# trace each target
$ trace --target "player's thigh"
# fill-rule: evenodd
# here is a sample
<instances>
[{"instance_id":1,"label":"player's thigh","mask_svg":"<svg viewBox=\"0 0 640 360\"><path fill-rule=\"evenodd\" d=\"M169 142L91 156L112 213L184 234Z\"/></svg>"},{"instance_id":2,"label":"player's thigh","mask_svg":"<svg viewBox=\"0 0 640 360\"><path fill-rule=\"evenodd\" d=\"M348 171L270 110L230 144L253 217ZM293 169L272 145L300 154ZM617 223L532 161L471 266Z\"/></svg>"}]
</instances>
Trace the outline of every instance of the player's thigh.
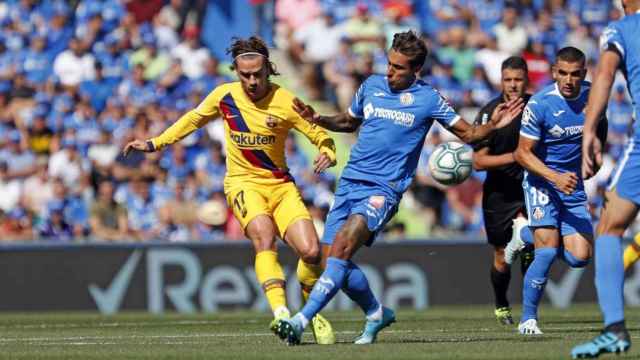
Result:
<instances>
[{"instance_id":1,"label":"player's thigh","mask_svg":"<svg viewBox=\"0 0 640 360\"><path fill-rule=\"evenodd\" d=\"M282 184L263 189L267 192L263 194L268 199L270 208L279 233L282 239L286 238L287 234L290 230L291 225L302 219L307 220L310 224L302 225L302 228L309 230L309 225L313 228L310 215L297 188L293 182L287 182ZM313 238L309 239L295 239L301 241L317 242L317 236L314 229L313 234ZM294 228L293 234L287 238L295 237L297 238L303 235L297 236Z\"/></svg>"},{"instance_id":2,"label":"player's thigh","mask_svg":"<svg viewBox=\"0 0 640 360\"><path fill-rule=\"evenodd\" d=\"M605 234L618 236L622 236L627 228L635 218L638 212L638 205L627 198L621 197L616 188L614 190L606 192L605 197L605 201L597 228L596 233L598 235Z\"/></svg>"},{"instance_id":3,"label":"player's thigh","mask_svg":"<svg viewBox=\"0 0 640 360\"><path fill-rule=\"evenodd\" d=\"M350 259L361 246L370 243L370 239L374 236L373 232L369 230L366 218L359 213L355 213L350 215L338 232L330 251L330 256L345 260Z\"/></svg>"},{"instance_id":4,"label":"player's thigh","mask_svg":"<svg viewBox=\"0 0 640 360\"><path fill-rule=\"evenodd\" d=\"M560 243L560 232L557 227L545 226L535 227L532 228L535 244L535 248L553 247L555 248L559 247Z\"/></svg>"}]
</instances>

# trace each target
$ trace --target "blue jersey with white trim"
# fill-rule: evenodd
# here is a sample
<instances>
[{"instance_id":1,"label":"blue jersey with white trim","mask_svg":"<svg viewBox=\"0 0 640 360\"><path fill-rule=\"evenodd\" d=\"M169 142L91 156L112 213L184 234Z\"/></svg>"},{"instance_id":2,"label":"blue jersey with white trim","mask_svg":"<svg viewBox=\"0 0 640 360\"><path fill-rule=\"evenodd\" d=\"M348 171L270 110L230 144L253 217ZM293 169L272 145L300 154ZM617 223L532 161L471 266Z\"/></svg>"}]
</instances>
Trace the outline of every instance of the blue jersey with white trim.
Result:
<instances>
[{"instance_id":1,"label":"blue jersey with white trim","mask_svg":"<svg viewBox=\"0 0 640 360\"><path fill-rule=\"evenodd\" d=\"M585 117L584 111L589 95L590 83L586 81L582 83L580 94L573 99L563 97L555 83L546 87L531 97L524 110L521 123L520 135L537 141L534 151L535 155L549 168L558 172L574 172L580 179L575 192L568 196L562 194L561 198L571 198L580 199L584 198L584 189L581 177L581 167L582 155L581 150L583 129ZM525 176L527 181L531 182L546 181L526 171Z\"/></svg>"},{"instance_id":2,"label":"blue jersey with white trim","mask_svg":"<svg viewBox=\"0 0 640 360\"><path fill-rule=\"evenodd\" d=\"M613 50L617 52L621 58L620 68L627 81L628 90L633 102L634 109L634 113L638 114L640 102L640 35L640 14L636 14L626 16L620 20L613 22L603 30L600 40L601 51ZM638 122L634 122L634 136L636 144L640 139L640 131Z\"/></svg>"},{"instance_id":3,"label":"blue jersey with white trim","mask_svg":"<svg viewBox=\"0 0 640 360\"><path fill-rule=\"evenodd\" d=\"M372 74L360 87L356 93L349 109L349 115L363 120L357 141L351 150L350 158L342 174L342 178L372 182L381 185L399 194L403 193L410 184L414 176L425 137L435 120L448 128L461 118L443 97L432 87L421 80L417 80L407 89L397 92L390 90L386 76Z\"/></svg>"}]
</instances>

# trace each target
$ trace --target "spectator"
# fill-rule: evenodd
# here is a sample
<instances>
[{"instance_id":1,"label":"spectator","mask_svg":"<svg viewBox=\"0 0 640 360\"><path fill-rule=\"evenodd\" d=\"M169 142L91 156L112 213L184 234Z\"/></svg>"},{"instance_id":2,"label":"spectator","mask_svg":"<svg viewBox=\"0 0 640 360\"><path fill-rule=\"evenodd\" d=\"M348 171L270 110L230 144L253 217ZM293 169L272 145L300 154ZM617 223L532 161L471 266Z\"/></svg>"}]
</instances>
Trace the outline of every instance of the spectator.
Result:
<instances>
[{"instance_id":1,"label":"spectator","mask_svg":"<svg viewBox=\"0 0 640 360\"><path fill-rule=\"evenodd\" d=\"M205 74L205 67L210 55L208 50L201 46L199 38L199 29L194 27L186 27L184 33L184 39L186 40L173 49L172 56L180 62L184 73L189 79L197 79L201 77Z\"/></svg>"},{"instance_id":2,"label":"spectator","mask_svg":"<svg viewBox=\"0 0 640 360\"><path fill-rule=\"evenodd\" d=\"M102 63L96 61L95 66L95 78L90 80L86 80L80 83L79 90L80 95L82 96L84 100L89 102L94 110L98 113L102 112L106 105L106 101L111 97L114 90L114 82L104 77L104 72Z\"/></svg>"},{"instance_id":3,"label":"spectator","mask_svg":"<svg viewBox=\"0 0 640 360\"><path fill-rule=\"evenodd\" d=\"M34 117L31 125L27 131L27 141L29 145L29 150L35 154L41 156L48 156L51 152L53 141L57 141L57 137L52 130L48 127L45 116L47 111L45 105L36 107L33 116Z\"/></svg>"},{"instance_id":4,"label":"spectator","mask_svg":"<svg viewBox=\"0 0 640 360\"><path fill-rule=\"evenodd\" d=\"M92 54L86 53L86 47L79 38L73 38L69 43L69 49L62 52L56 57L53 66L54 74L60 79L60 83L65 86L75 87L85 80L90 80L94 78L95 74L94 58Z\"/></svg>"},{"instance_id":5,"label":"spectator","mask_svg":"<svg viewBox=\"0 0 640 360\"><path fill-rule=\"evenodd\" d=\"M157 239L163 230L165 224L161 223L157 211L157 205L151 195L149 188L149 182L141 178L134 178L130 183L130 192L127 198L127 203L126 207L128 211L128 227L132 232L135 239L143 241L147 241Z\"/></svg>"},{"instance_id":6,"label":"spectator","mask_svg":"<svg viewBox=\"0 0 640 360\"><path fill-rule=\"evenodd\" d=\"M495 26L493 30L496 36L498 49L512 55L519 55L526 46L527 44L527 33L524 27L518 24L518 12L516 8L512 6L508 6L504 8L502 20L500 23Z\"/></svg>"},{"instance_id":7,"label":"spectator","mask_svg":"<svg viewBox=\"0 0 640 360\"><path fill-rule=\"evenodd\" d=\"M382 24L370 15L368 6L363 3L358 3L355 14L350 19L345 22L345 31L346 35L351 41L353 47L353 51L357 54L362 55L366 53L373 53L378 45L380 39L384 37L384 33L382 31Z\"/></svg>"},{"instance_id":8,"label":"spectator","mask_svg":"<svg viewBox=\"0 0 640 360\"><path fill-rule=\"evenodd\" d=\"M78 188L81 176L82 176L86 168L84 162L78 149L78 144L75 139L63 139L61 143L62 147L52 155L49 161L49 175L52 177L58 177L62 179L65 185L71 188Z\"/></svg>"},{"instance_id":9,"label":"spectator","mask_svg":"<svg viewBox=\"0 0 640 360\"><path fill-rule=\"evenodd\" d=\"M458 82L464 83L471 79L475 61L475 50L469 47L465 46L465 38L466 36L464 28L460 27L452 27L448 33L447 40L448 40L447 44L438 51L438 58L443 61L450 62L453 64L452 74Z\"/></svg>"},{"instance_id":10,"label":"spectator","mask_svg":"<svg viewBox=\"0 0 640 360\"><path fill-rule=\"evenodd\" d=\"M89 222L93 236L99 239L110 241L126 240L128 235L127 210L122 206L114 201L114 185L112 181L104 180L99 184L98 195L95 202L91 205Z\"/></svg>"},{"instance_id":11,"label":"spectator","mask_svg":"<svg viewBox=\"0 0 640 360\"><path fill-rule=\"evenodd\" d=\"M546 85L551 81L551 63L546 56L543 42L541 36L538 35L531 38L529 47L523 52L522 56L525 60L528 68L530 92L534 92Z\"/></svg>"},{"instance_id":12,"label":"spectator","mask_svg":"<svg viewBox=\"0 0 640 360\"><path fill-rule=\"evenodd\" d=\"M35 87L39 84L43 84L49 76L51 72L50 64L52 61L51 55L46 52L45 53L46 39L42 36L37 35L31 39L30 49L25 53L20 60L23 64L23 69L26 74L26 79L31 86Z\"/></svg>"},{"instance_id":13,"label":"spectator","mask_svg":"<svg viewBox=\"0 0 640 360\"><path fill-rule=\"evenodd\" d=\"M65 206L63 202L57 201L51 201L48 206L48 217L42 224L39 230L40 237L48 241L65 242L69 242L73 240L74 236L73 228L71 226L65 219L64 212Z\"/></svg>"},{"instance_id":14,"label":"spectator","mask_svg":"<svg viewBox=\"0 0 640 360\"><path fill-rule=\"evenodd\" d=\"M37 169L35 174L26 179L23 185L23 200L27 210L40 216L44 216L46 213L48 203L52 200L54 195L52 182L48 172L47 158L42 157L37 160Z\"/></svg>"},{"instance_id":15,"label":"spectator","mask_svg":"<svg viewBox=\"0 0 640 360\"><path fill-rule=\"evenodd\" d=\"M0 151L0 159L4 160L8 166L8 173L5 175L10 179L17 179L21 180L35 173L36 169L36 159L34 154L26 147L26 140L24 143L20 132L17 130L13 130L8 133L8 141L4 149Z\"/></svg>"},{"instance_id":16,"label":"spectator","mask_svg":"<svg viewBox=\"0 0 640 360\"><path fill-rule=\"evenodd\" d=\"M141 48L132 54L130 60L131 66L142 65L143 69L143 78L150 81L156 80L169 69L171 62L170 56L163 51L158 51L155 35L148 33L142 36L143 46Z\"/></svg>"},{"instance_id":17,"label":"spectator","mask_svg":"<svg viewBox=\"0 0 640 360\"><path fill-rule=\"evenodd\" d=\"M501 73L501 63L510 56L508 53L498 49L496 36L490 33L481 49L477 51L475 57L476 63L482 67L487 77L494 89L500 89Z\"/></svg>"},{"instance_id":18,"label":"spectator","mask_svg":"<svg viewBox=\"0 0 640 360\"><path fill-rule=\"evenodd\" d=\"M8 176L9 170L8 164L4 160L0 160L0 210L7 213L14 209L17 205L19 201L21 193L22 188L20 180L12 179Z\"/></svg>"},{"instance_id":19,"label":"spectator","mask_svg":"<svg viewBox=\"0 0 640 360\"><path fill-rule=\"evenodd\" d=\"M0 214L0 238L4 241L24 241L33 240L34 238L32 215L27 211L21 207L16 207L5 215L3 220Z\"/></svg>"},{"instance_id":20,"label":"spectator","mask_svg":"<svg viewBox=\"0 0 640 360\"><path fill-rule=\"evenodd\" d=\"M325 82L322 71L324 64L336 56L340 45L340 40L345 34L343 27L336 25L332 17L329 13L325 13L314 21L296 31L293 35L293 41L291 47L291 53L302 65L302 76L309 91L309 97L313 99L319 99L323 97Z\"/></svg>"}]
</instances>

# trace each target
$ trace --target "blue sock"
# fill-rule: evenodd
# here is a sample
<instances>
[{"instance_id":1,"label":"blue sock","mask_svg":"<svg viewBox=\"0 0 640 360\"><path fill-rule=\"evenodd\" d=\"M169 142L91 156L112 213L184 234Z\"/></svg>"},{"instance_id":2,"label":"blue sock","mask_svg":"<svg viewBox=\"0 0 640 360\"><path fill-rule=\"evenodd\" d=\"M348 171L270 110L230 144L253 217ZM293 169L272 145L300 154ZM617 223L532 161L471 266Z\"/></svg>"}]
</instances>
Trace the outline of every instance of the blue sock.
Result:
<instances>
[{"instance_id":1,"label":"blue sock","mask_svg":"<svg viewBox=\"0 0 640 360\"><path fill-rule=\"evenodd\" d=\"M520 232L520 236L521 238L525 243L530 245L534 245L534 240L533 233L529 227L525 226L521 228Z\"/></svg>"},{"instance_id":2,"label":"blue sock","mask_svg":"<svg viewBox=\"0 0 640 360\"><path fill-rule=\"evenodd\" d=\"M343 289L348 296L362 308L366 315L370 315L379 309L380 305L371 290L367 279L364 273L356 264L349 260L349 267Z\"/></svg>"},{"instance_id":3,"label":"blue sock","mask_svg":"<svg viewBox=\"0 0 640 360\"><path fill-rule=\"evenodd\" d=\"M548 247L535 250L534 258L525 275L523 283L523 306L521 322L531 319L537 319L537 311L540 300L543 294L549 271L556 256L557 249Z\"/></svg>"},{"instance_id":4,"label":"blue sock","mask_svg":"<svg viewBox=\"0 0 640 360\"><path fill-rule=\"evenodd\" d=\"M561 259L567 263L570 267L575 268L580 268L584 267L589 264L589 259L585 260L580 260L578 259L572 254L567 250L563 248L559 248L557 253L557 257Z\"/></svg>"},{"instance_id":5,"label":"blue sock","mask_svg":"<svg viewBox=\"0 0 640 360\"><path fill-rule=\"evenodd\" d=\"M624 320L623 299L623 284L624 280L623 257L621 238L616 236L608 235L600 235L595 242L595 282L600 306L604 319L605 326Z\"/></svg>"},{"instance_id":6,"label":"blue sock","mask_svg":"<svg viewBox=\"0 0 640 360\"><path fill-rule=\"evenodd\" d=\"M346 277L349 264L350 262L333 257L329 257L327 260L326 267L323 273L315 284L310 294L308 301L300 312L305 316L307 320L311 320L335 295L342 287Z\"/></svg>"}]
</instances>

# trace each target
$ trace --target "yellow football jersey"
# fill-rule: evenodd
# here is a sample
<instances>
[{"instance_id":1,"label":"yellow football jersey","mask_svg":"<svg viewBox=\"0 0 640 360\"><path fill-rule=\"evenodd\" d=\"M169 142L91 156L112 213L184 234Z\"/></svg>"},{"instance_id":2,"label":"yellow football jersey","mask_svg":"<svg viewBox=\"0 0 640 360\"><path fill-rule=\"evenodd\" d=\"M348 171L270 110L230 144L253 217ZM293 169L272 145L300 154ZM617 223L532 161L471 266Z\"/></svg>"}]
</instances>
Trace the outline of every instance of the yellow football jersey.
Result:
<instances>
[{"instance_id":1,"label":"yellow football jersey","mask_svg":"<svg viewBox=\"0 0 640 360\"><path fill-rule=\"evenodd\" d=\"M198 107L188 112L161 134L151 140L156 148L160 149L169 144L175 143L212 120L221 116L225 123L226 150L227 156L226 162L227 172L225 179L225 187L231 182L248 181L260 184L276 184L293 180L287 169L284 153L285 140L290 129L294 128L301 132L317 147L335 162L335 144L325 130L301 118L292 108L294 95L275 84L271 84L271 89L267 96L255 103L246 96L239 81L220 85L213 90Z\"/></svg>"}]
</instances>

